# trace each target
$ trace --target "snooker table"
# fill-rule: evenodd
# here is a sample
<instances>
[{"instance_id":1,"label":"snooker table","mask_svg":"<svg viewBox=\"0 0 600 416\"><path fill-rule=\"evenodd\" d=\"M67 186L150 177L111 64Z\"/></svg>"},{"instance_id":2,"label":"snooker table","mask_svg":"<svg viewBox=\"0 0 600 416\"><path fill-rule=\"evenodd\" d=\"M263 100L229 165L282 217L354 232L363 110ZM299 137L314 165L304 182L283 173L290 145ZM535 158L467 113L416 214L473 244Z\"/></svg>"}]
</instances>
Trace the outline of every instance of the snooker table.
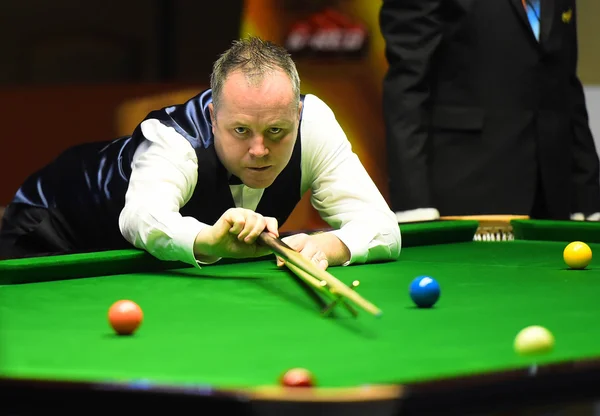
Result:
<instances>
[{"instance_id":1,"label":"snooker table","mask_svg":"<svg viewBox=\"0 0 600 416\"><path fill-rule=\"evenodd\" d=\"M82 406L99 411L115 411L115 401L140 411L191 408L195 413L250 415L293 414L396 415L429 414L545 414L550 408L562 414L591 414L600 397L600 268L594 260L585 270L569 270L562 260L562 250L569 241L582 240L600 254L600 224L519 219L506 223L511 240L487 241L473 239L482 228L477 220L451 220L401 225L403 248L398 261L329 268L329 272L346 284L359 279L358 293L384 311L379 319L359 309L355 317L339 304L331 316L324 316L312 290L286 268L278 268L272 257L247 260L228 260L198 269L181 264L156 260L137 249L0 261L0 392L4 393L1 404L15 415L51 408L64 414L81 413ZM144 311L144 321L132 336L117 336L107 322L108 307L119 298L136 301ZM549 354L523 357L514 352L513 341L519 330L530 325L543 325L553 333L557 343ZM408 294L409 283L420 274L434 277L441 285L441 297L435 306L426 310L415 307ZM278 385L279 376L291 367L304 367L313 373L317 384L310 388L286 388Z\"/></svg>"}]
</instances>

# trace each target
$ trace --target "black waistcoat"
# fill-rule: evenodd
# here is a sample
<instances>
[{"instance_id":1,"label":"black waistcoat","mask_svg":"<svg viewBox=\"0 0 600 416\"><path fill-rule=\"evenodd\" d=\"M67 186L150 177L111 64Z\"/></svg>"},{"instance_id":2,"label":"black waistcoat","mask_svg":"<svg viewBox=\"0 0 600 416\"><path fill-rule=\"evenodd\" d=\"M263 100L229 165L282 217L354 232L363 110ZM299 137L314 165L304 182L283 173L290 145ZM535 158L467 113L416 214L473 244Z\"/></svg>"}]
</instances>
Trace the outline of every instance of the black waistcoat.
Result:
<instances>
[{"instance_id":1,"label":"black waistcoat","mask_svg":"<svg viewBox=\"0 0 600 416\"><path fill-rule=\"evenodd\" d=\"M132 135L105 142L82 144L66 150L53 162L29 177L17 192L12 202L47 208L52 211L54 220L61 223L61 228L69 230L73 244L82 250L126 248L130 246L121 235L118 224L119 215L124 205L131 172L131 163L138 145L144 140L139 124ZM214 146L208 106L212 99L211 90L206 90L182 104L168 107L149 113L144 120L155 119L179 132L194 147L198 160L198 181L194 192L188 203L179 212L185 216L191 216L204 223L213 224L227 209L235 206L229 186L228 173L217 157ZM266 188L256 210L263 215L277 218L280 227L285 222L301 198L301 136L298 130L298 137L289 163L270 187Z\"/></svg>"}]
</instances>

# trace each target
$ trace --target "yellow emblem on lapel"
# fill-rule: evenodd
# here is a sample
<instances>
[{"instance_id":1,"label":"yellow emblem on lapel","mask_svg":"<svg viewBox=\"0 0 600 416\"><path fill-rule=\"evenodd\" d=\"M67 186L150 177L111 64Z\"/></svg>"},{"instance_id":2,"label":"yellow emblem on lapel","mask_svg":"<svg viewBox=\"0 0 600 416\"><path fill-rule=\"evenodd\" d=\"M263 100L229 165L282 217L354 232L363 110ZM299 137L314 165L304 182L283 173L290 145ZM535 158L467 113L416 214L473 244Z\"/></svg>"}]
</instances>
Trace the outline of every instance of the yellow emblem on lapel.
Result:
<instances>
[{"instance_id":1,"label":"yellow emblem on lapel","mask_svg":"<svg viewBox=\"0 0 600 416\"><path fill-rule=\"evenodd\" d=\"M563 23L568 23L571 21L572 17L572 10L570 7L568 10L562 13L562 19Z\"/></svg>"}]
</instances>

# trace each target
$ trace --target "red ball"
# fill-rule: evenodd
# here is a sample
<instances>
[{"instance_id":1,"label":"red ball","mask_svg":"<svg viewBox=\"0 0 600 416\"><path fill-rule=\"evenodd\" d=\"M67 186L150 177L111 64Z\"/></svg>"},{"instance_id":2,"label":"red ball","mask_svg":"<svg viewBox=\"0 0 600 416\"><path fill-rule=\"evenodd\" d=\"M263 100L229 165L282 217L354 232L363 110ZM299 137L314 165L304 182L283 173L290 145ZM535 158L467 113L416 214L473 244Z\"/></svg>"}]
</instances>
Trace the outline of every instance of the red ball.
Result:
<instances>
[{"instance_id":1,"label":"red ball","mask_svg":"<svg viewBox=\"0 0 600 416\"><path fill-rule=\"evenodd\" d=\"M302 368L294 368L285 372L281 378L281 385L288 387L312 387L314 384L314 380L313 376L310 371Z\"/></svg>"},{"instance_id":2,"label":"red ball","mask_svg":"<svg viewBox=\"0 0 600 416\"><path fill-rule=\"evenodd\" d=\"M130 335L137 330L143 319L143 313L140 307L135 302L128 300L120 300L111 305L108 314L108 319L111 326L118 335Z\"/></svg>"}]
</instances>

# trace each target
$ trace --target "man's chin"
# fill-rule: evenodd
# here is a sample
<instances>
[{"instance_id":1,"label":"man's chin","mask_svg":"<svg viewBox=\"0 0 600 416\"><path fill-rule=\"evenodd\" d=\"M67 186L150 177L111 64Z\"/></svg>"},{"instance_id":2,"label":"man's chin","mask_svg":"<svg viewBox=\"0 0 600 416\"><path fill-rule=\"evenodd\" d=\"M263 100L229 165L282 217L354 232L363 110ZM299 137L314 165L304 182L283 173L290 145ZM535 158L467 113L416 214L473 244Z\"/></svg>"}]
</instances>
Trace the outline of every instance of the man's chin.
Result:
<instances>
[{"instance_id":1,"label":"man's chin","mask_svg":"<svg viewBox=\"0 0 600 416\"><path fill-rule=\"evenodd\" d=\"M275 179L276 178L272 178L263 180L252 179L244 180L244 184L248 187L254 189L263 189L267 188L272 185Z\"/></svg>"}]
</instances>

